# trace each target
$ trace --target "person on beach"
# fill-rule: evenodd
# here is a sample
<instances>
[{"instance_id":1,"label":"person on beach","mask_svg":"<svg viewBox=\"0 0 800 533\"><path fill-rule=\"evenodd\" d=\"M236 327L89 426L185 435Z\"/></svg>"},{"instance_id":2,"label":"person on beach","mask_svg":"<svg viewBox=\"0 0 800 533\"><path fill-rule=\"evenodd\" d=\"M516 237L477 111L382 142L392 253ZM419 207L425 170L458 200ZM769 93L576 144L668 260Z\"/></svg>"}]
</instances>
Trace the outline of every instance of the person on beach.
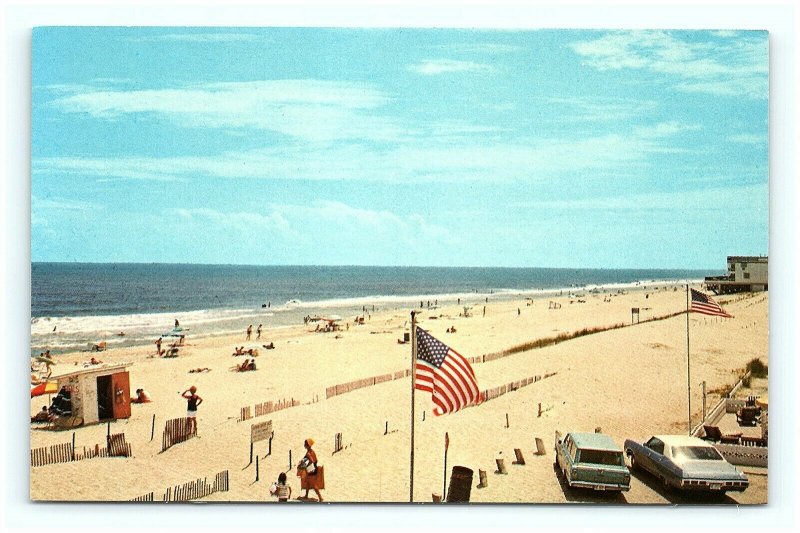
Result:
<instances>
[{"instance_id":1,"label":"person on beach","mask_svg":"<svg viewBox=\"0 0 800 533\"><path fill-rule=\"evenodd\" d=\"M162 354L163 353L161 349L162 341L162 337L159 337L155 342L157 351L157 355L160 357Z\"/></svg>"},{"instance_id":2,"label":"person on beach","mask_svg":"<svg viewBox=\"0 0 800 533\"><path fill-rule=\"evenodd\" d=\"M187 409L188 431L196 433L197 429L196 415L198 406L204 401L200 396L196 394L197 389L194 385L180 395L187 400Z\"/></svg>"},{"instance_id":3,"label":"person on beach","mask_svg":"<svg viewBox=\"0 0 800 533\"><path fill-rule=\"evenodd\" d=\"M176 318L174 322L174 327L177 328L179 327L179 322L177 318Z\"/></svg>"},{"instance_id":4,"label":"person on beach","mask_svg":"<svg viewBox=\"0 0 800 533\"><path fill-rule=\"evenodd\" d=\"M257 335L257 339L260 339L262 331L262 324L259 324L256 331Z\"/></svg>"},{"instance_id":5,"label":"person on beach","mask_svg":"<svg viewBox=\"0 0 800 533\"><path fill-rule=\"evenodd\" d=\"M317 457L312 447L315 441L309 437L304 442L306 453L298 466L300 469L305 470L306 476L312 479L308 479L308 486L312 488L305 488L306 492L303 499L308 499L309 494L309 490L313 489L317 496L319 502L324 501L318 489L315 485L316 480L312 477L317 475Z\"/></svg>"},{"instance_id":6,"label":"person on beach","mask_svg":"<svg viewBox=\"0 0 800 533\"><path fill-rule=\"evenodd\" d=\"M152 401L150 395L144 389L140 388L136 390L137 397L131 399L131 403L143 404L144 403L149 403Z\"/></svg>"},{"instance_id":7,"label":"person on beach","mask_svg":"<svg viewBox=\"0 0 800 533\"><path fill-rule=\"evenodd\" d=\"M43 406L41 411L38 412L35 416L31 417L31 422L44 422L51 421L53 417L48 410L48 406Z\"/></svg>"},{"instance_id":8,"label":"person on beach","mask_svg":"<svg viewBox=\"0 0 800 533\"><path fill-rule=\"evenodd\" d=\"M281 472L278 477L278 479L270 488L270 495L277 497L279 502L286 502L290 499L292 490L290 486L287 485L287 477L285 473Z\"/></svg>"},{"instance_id":9,"label":"person on beach","mask_svg":"<svg viewBox=\"0 0 800 533\"><path fill-rule=\"evenodd\" d=\"M248 326L246 332L246 340L251 340L252 330L252 324Z\"/></svg>"}]
</instances>

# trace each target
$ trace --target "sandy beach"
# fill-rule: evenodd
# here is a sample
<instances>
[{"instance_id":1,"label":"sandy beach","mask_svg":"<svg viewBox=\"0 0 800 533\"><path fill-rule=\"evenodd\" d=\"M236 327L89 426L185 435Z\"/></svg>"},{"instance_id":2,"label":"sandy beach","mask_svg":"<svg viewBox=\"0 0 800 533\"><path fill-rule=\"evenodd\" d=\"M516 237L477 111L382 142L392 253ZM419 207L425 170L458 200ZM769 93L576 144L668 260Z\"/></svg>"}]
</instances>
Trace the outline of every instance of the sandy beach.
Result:
<instances>
[{"instance_id":1,"label":"sandy beach","mask_svg":"<svg viewBox=\"0 0 800 533\"><path fill-rule=\"evenodd\" d=\"M130 389L145 388L153 398L152 403L133 405L131 418L110 423L111 433L124 433L133 450L132 458L100 458L30 468L32 500L125 501L153 491L157 500L167 488L229 470L231 490L206 496L203 501L275 501L267 491L280 472L287 471L294 497L302 494L299 481L289 463L290 449L294 465L303 456L303 439L313 437L319 461L325 468L325 502L406 502L409 497L410 377L396 379L326 399L326 387L411 368L411 346L397 343L409 329L411 309L377 309L359 326L351 322L339 332L317 333L311 324L264 331L260 340L245 341L246 322L237 336L194 338L189 334L178 358L155 358L155 345L113 349L97 354L73 353L57 357L54 375L75 371L94 354L105 363L130 362ZM459 316L463 308L455 305L420 312L419 325L466 357L496 353L524 343L590 328L620 327L472 365L482 390L535 376L551 376L458 413L435 418L429 396L416 392L414 501L431 502L431 493L442 493L444 434L449 433L448 470L457 464L475 470L470 501L553 503L572 501L597 501L595 496L565 491L553 469L554 431L592 431L599 427L621 445L626 438L644 439L654 434L687 433L686 314L645 322L650 318L679 313L687 308L684 286L660 285L632 290L493 302L473 306L473 317ZM768 365L768 293L751 293L716 298L735 319L689 315L693 424L700 423L702 404L700 382L706 381L709 407L717 403L722 389L737 382L747 362L757 357ZM185 416L186 401L179 395L193 384L204 401L198 411L198 436L162 452L161 441L165 420ZM668 503L672 500L634 477L631 492L599 502ZM251 425L271 419L275 433L270 457L265 440L254 445L259 458L259 481L255 482L255 464L249 464ZM245 358L232 356L235 346L272 343L276 349L259 351L257 371L241 373L230 370ZM751 488L728 498L739 503L767 503L766 470L750 474ZM31 449L72 441L73 430L50 431L31 426ZM281 400L300 402L297 406L238 422L242 407ZM101 424L74 429L77 448L104 445L108 426ZM505 458L509 475L495 475L495 458ZM478 470L488 471L488 488L476 489ZM515 447L522 449L527 465L512 465ZM46 396L31 399L31 416L47 402ZM536 437L543 439L547 455L534 456ZM632 308L639 307L641 324L631 325ZM341 433L343 450L334 453L335 434ZM151 442L151 423L155 414L155 436ZM210 372L190 373L195 368L210 368Z\"/></svg>"}]
</instances>

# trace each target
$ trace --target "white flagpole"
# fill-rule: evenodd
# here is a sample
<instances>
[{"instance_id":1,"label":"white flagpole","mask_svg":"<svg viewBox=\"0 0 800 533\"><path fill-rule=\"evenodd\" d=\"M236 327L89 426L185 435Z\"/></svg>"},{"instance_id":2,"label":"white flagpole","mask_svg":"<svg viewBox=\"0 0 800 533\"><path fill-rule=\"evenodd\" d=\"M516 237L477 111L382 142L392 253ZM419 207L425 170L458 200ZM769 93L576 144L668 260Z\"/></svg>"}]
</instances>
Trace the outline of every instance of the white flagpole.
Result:
<instances>
[{"instance_id":1,"label":"white flagpole","mask_svg":"<svg viewBox=\"0 0 800 533\"><path fill-rule=\"evenodd\" d=\"M414 494L414 453L415 421L415 384L417 351L416 332L416 311L411 311L411 340L412 348L411 352L412 356L411 375L411 427L410 450L410 483L409 502L413 502Z\"/></svg>"},{"instance_id":2,"label":"white flagpole","mask_svg":"<svg viewBox=\"0 0 800 533\"><path fill-rule=\"evenodd\" d=\"M689 332L689 316L690 312L689 301L689 286L687 282L686 289L687 304L686 311L686 334L687 356L687 379L688 411L688 434L691 435L692 428L691 421L691 389L690 366L690 355Z\"/></svg>"}]
</instances>

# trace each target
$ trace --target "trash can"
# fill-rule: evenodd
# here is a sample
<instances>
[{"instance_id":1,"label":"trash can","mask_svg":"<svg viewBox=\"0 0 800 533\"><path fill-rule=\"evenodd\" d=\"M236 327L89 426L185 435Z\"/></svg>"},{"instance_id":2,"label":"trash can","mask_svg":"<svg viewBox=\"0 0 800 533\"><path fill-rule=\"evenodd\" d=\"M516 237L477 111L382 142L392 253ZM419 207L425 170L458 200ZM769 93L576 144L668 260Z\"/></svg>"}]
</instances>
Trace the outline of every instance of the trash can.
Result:
<instances>
[{"instance_id":1,"label":"trash can","mask_svg":"<svg viewBox=\"0 0 800 533\"><path fill-rule=\"evenodd\" d=\"M460 466L454 466L451 473L451 477L446 500L448 503L469 502L472 482L473 478L473 470Z\"/></svg>"},{"instance_id":2,"label":"trash can","mask_svg":"<svg viewBox=\"0 0 800 533\"><path fill-rule=\"evenodd\" d=\"M410 333L408 332L404 332L403 337L403 341L406 343L410 342Z\"/></svg>"}]
</instances>

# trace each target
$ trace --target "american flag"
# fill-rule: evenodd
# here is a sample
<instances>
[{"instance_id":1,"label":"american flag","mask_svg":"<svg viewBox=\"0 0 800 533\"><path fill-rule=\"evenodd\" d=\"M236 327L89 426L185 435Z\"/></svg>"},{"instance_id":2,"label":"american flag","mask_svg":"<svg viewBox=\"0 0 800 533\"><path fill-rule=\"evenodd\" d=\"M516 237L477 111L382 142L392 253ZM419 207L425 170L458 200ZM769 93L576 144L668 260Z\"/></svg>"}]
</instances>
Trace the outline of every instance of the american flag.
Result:
<instances>
[{"instance_id":1,"label":"american flag","mask_svg":"<svg viewBox=\"0 0 800 533\"><path fill-rule=\"evenodd\" d=\"M484 400L481 396L473 370L465 358L446 345L417 326L416 331L417 352L415 389L432 393L432 400L436 406L433 413L437 416L456 411L470 405L477 404Z\"/></svg>"},{"instance_id":2,"label":"american flag","mask_svg":"<svg viewBox=\"0 0 800 533\"><path fill-rule=\"evenodd\" d=\"M703 293L693 289L691 289L691 311L697 312L702 314L732 318L732 316L724 311L717 302L716 302L709 296Z\"/></svg>"}]
</instances>

